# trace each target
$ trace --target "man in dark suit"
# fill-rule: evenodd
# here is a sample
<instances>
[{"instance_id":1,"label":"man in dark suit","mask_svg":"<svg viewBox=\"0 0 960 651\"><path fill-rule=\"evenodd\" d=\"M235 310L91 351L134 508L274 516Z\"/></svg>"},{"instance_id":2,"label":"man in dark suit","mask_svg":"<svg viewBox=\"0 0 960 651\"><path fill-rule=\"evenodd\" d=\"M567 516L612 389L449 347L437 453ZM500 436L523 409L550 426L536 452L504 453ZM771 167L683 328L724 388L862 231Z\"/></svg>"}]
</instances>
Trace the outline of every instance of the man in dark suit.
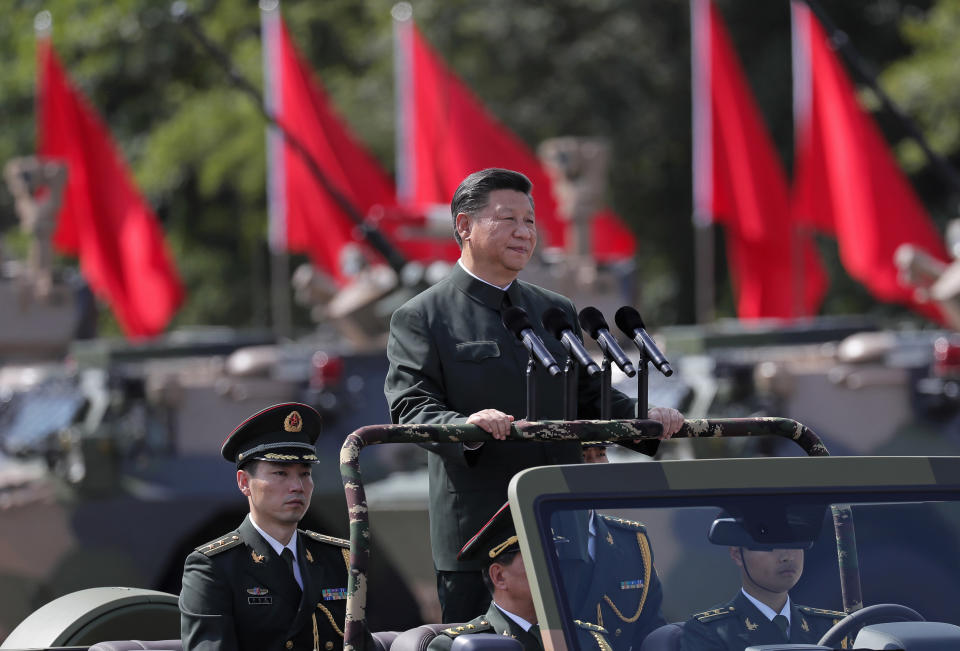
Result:
<instances>
[{"instance_id":1,"label":"man in dark suit","mask_svg":"<svg viewBox=\"0 0 960 651\"><path fill-rule=\"evenodd\" d=\"M451 203L456 238L461 247L461 257L447 278L410 300L392 315L387 353L390 364L384 387L393 423L475 424L496 439L505 439L513 421L526 415L524 374L528 356L525 347L502 325L501 308L510 305L522 307L531 317L534 328L555 358L564 359L567 353L559 341L545 332L538 319L548 307L560 307L578 332L577 313L569 298L517 279L532 255L538 239L530 181L520 173L490 168L470 175L458 186ZM464 621L485 610L490 598L479 579L480 563L457 560L457 553L483 522L482 518L505 501L508 482L516 472L533 466L581 462L581 451L577 441L541 443L508 442L469 448L459 444L428 444L431 542L444 621ZM537 420L563 419L562 380L537 369ZM578 405L580 418L599 418L600 381L580 374ZM648 416L664 423L664 439L679 430L683 418L675 409L651 408ZM635 402L615 391L611 415L616 418L635 418ZM646 441L639 449L653 455L657 446Z\"/></svg>"},{"instance_id":2,"label":"man in dark suit","mask_svg":"<svg viewBox=\"0 0 960 651\"><path fill-rule=\"evenodd\" d=\"M723 605L694 615L685 623L681 644L682 651L740 651L752 645L788 643L795 644L816 644L827 631L844 617L844 613L798 605L792 602L788 593L802 576L805 549L812 546L811 540L782 540L769 544L759 544L749 531L775 531L777 526L752 526L742 517L736 518L723 513L713 524L709 538L716 544L729 544L730 558L740 569L742 590L730 601Z\"/></svg>"},{"instance_id":3,"label":"man in dark suit","mask_svg":"<svg viewBox=\"0 0 960 651\"><path fill-rule=\"evenodd\" d=\"M466 544L459 552L460 558L475 560L482 563L481 579L491 595L492 600L485 614L460 625L453 626L441 632L429 644L426 651L449 651L459 635L479 633L508 636L519 641L525 651L543 651L544 647L522 555L508 504L504 504L494 515ZM601 626L578 619L573 623L582 651L610 651L607 633Z\"/></svg>"},{"instance_id":4,"label":"man in dark suit","mask_svg":"<svg viewBox=\"0 0 960 651\"><path fill-rule=\"evenodd\" d=\"M236 530L197 548L185 561L180 599L182 643L185 651L289 649L342 650L349 542L296 528L309 507L313 489L312 464L318 462L314 446L320 430L320 416L312 407L295 402L272 406L250 417L231 433L222 446L222 455L237 466L237 481L240 492L248 498L250 513Z\"/></svg>"}]
</instances>

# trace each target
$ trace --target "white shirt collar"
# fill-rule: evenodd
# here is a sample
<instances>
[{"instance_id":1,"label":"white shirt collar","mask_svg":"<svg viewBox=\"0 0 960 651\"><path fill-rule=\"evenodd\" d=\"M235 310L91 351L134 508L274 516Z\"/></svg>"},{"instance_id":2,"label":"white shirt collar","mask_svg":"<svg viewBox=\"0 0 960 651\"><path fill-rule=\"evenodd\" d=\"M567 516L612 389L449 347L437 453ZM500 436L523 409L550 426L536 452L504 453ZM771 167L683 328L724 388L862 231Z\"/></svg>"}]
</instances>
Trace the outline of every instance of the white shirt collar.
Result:
<instances>
[{"instance_id":1,"label":"white shirt collar","mask_svg":"<svg viewBox=\"0 0 960 651\"><path fill-rule=\"evenodd\" d=\"M288 544L285 546L278 541L266 532L254 521L252 515L250 519L254 527L264 538L279 556L285 547L290 549L293 555L294 561L298 561L297 548L297 530L295 530Z\"/></svg>"},{"instance_id":2,"label":"white shirt collar","mask_svg":"<svg viewBox=\"0 0 960 651\"><path fill-rule=\"evenodd\" d=\"M775 616L779 614L786 617L788 624L788 631L791 621L790 613L791 609L791 602L789 594L782 610L778 613L768 606L755 598L742 589L743 594L767 619L772 621Z\"/></svg>"},{"instance_id":3,"label":"white shirt collar","mask_svg":"<svg viewBox=\"0 0 960 651\"><path fill-rule=\"evenodd\" d=\"M505 291L512 285L512 281L503 287L498 286L483 279L478 276L471 271L462 263L462 259L458 259L457 264L469 275L473 278L490 286Z\"/></svg>"},{"instance_id":4,"label":"white shirt collar","mask_svg":"<svg viewBox=\"0 0 960 651\"><path fill-rule=\"evenodd\" d=\"M517 615L505 609L498 604L494 600L494 605L505 615L515 622L525 631L529 632L530 627L534 624Z\"/></svg>"}]
</instances>

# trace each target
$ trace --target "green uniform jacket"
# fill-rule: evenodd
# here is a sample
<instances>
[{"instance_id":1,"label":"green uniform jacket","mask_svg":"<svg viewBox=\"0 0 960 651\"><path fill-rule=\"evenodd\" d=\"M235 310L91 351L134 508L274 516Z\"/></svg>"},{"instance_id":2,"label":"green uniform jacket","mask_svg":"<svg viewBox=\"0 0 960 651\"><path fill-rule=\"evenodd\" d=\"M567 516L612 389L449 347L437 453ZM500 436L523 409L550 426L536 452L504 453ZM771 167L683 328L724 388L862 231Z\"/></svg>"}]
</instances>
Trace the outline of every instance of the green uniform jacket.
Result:
<instances>
[{"instance_id":1,"label":"green uniform jacket","mask_svg":"<svg viewBox=\"0 0 960 651\"><path fill-rule=\"evenodd\" d=\"M594 562L589 562L589 555L573 554L561 552L562 543L556 543L564 574L565 590L573 615L579 619L594 622L606 629L609 642L615 651L637 651L645 637L654 629L666 623L661 610L663 596L662 587L653 565L652 549L644 526L638 522L597 514L595 521L596 532ZM576 556L582 557L576 560L565 560Z\"/></svg>"},{"instance_id":2,"label":"green uniform jacket","mask_svg":"<svg viewBox=\"0 0 960 651\"><path fill-rule=\"evenodd\" d=\"M318 648L326 651L342 649L347 579L347 541L300 530L298 537L298 562L304 585L302 593L286 563L256 530L248 516L237 530L196 549L186 559L179 603L181 612L181 633L184 651L242 650L259 651L315 648L315 620Z\"/></svg>"},{"instance_id":3,"label":"green uniform jacket","mask_svg":"<svg viewBox=\"0 0 960 651\"><path fill-rule=\"evenodd\" d=\"M779 628L763 614L740 592L732 601L719 608L696 614L685 623L681 644L681 651L742 651L747 647L753 645L786 643L799 644L816 644L827 631L844 617L844 613L791 604L790 640L786 640Z\"/></svg>"},{"instance_id":4,"label":"green uniform jacket","mask_svg":"<svg viewBox=\"0 0 960 651\"><path fill-rule=\"evenodd\" d=\"M385 393L394 423L462 424L470 414L493 407L520 419L526 416L525 370L528 357L526 349L502 324L500 309L504 292L471 277L457 263L448 277L410 300L392 315L387 353L390 364L385 383ZM530 443L526 442L485 443L478 451L466 451L460 444L426 444L429 454L430 530L435 568L444 571L481 570L484 561L460 562L456 557L459 550L505 502L508 482L515 473L533 466L581 462L580 445L575 442ZM534 328L561 366L568 355L559 341L544 330L539 319L548 306L561 307L579 334L576 309L569 300L561 295L518 280L507 291L511 304L526 309ZM551 379L541 368L537 369L538 419L562 419L562 375ZM581 372L579 391L579 418L599 418L600 381ZM612 414L618 419L635 417L635 402L619 392L614 392ZM640 450L653 454L657 442Z\"/></svg>"},{"instance_id":5,"label":"green uniform jacket","mask_svg":"<svg viewBox=\"0 0 960 651\"><path fill-rule=\"evenodd\" d=\"M459 635L481 633L509 636L521 642L525 651L543 651L543 644L539 636L527 632L518 624L491 603L486 614L476 618L465 624L454 626L443 631L434 638L427 647L427 651L450 651L454 641ZM601 626L578 620L575 623L580 648L584 651L612 651L607 638L607 633Z\"/></svg>"}]
</instances>

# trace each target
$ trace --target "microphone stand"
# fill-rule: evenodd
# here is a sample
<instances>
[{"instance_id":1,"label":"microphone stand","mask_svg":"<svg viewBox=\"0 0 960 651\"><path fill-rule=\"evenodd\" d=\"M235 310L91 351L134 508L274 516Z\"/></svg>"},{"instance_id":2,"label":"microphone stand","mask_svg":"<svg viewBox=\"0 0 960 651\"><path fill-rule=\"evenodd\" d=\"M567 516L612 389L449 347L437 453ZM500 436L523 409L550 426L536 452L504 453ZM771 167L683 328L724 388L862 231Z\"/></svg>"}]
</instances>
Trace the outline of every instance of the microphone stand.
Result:
<instances>
[{"instance_id":1,"label":"microphone stand","mask_svg":"<svg viewBox=\"0 0 960 651\"><path fill-rule=\"evenodd\" d=\"M648 378L649 374L648 355L645 347L641 347L637 367L638 374L637 395L637 419L648 419Z\"/></svg>"},{"instance_id":2,"label":"microphone stand","mask_svg":"<svg viewBox=\"0 0 960 651\"><path fill-rule=\"evenodd\" d=\"M529 355L525 373L526 381L526 397L527 405L526 420L531 422L536 421L537 406L536 401L536 384L535 373L536 363L532 351Z\"/></svg>"},{"instance_id":3,"label":"microphone stand","mask_svg":"<svg viewBox=\"0 0 960 651\"><path fill-rule=\"evenodd\" d=\"M564 368L564 400L563 419L569 421L576 420L577 414L577 373L579 365L572 356L568 356Z\"/></svg>"},{"instance_id":4,"label":"microphone stand","mask_svg":"<svg viewBox=\"0 0 960 651\"><path fill-rule=\"evenodd\" d=\"M612 377L611 358L605 351L601 365L601 387L600 410L600 416L601 420L609 420L612 407L611 376Z\"/></svg>"}]
</instances>

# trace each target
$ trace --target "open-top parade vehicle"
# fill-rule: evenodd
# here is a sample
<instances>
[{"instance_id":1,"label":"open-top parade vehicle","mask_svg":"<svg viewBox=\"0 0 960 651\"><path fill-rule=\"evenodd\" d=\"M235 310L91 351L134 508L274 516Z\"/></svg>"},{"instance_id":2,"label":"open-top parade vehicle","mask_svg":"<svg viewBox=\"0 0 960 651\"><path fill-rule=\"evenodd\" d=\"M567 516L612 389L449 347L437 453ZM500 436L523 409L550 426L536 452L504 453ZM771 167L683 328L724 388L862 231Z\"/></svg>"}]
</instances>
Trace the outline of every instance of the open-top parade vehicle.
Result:
<instances>
[{"instance_id":1,"label":"open-top parade vehicle","mask_svg":"<svg viewBox=\"0 0 960 651\"><path fill-rule=\"evenodd\" d=\"M807 547L805 568L790 598L815 609L843 611L819 647L780 645L754 647L768 651L793 648L960 649L960 614L954 606L960 596L960 563L955 554L960 538L960 459L952 457L830 457L813 432L796 422L782 419L688 420L677 437L780 436L794 440L809 457L695 460L540 467L519 473L510 484L509 498L546 649L560 651L579 649L571 614L572 594L557 559L557 519L591 510L645 525L655 569L663 586L663 613L669 624L654 631L642 644L642 651L679 649L685 619L710 612L739 589L738 575L727 551L731 521L758 543ZM61 597L29 616L0 647L6 649L61 649L179 648L175 595L122 588L99 588ZM382 443L485 440L486 435L472 426L368 426L348 436L341 451L341 467L351 523L351 562L344 644L346 649L364 649L370 531L359 461L363 447ZM651 420L521 423L511 431L511 440L628 440L657 437L661 426ZM436 623L401 632L375 632L372 639L379 650L420 651L442 627ZM454 643L474 648L510 645L501 636L461 635ZM642 599L649 576L623 582ZM616 635L617 622L606 622L609 635ZM134 642L152 638L161 642Z\"/></svg>"}]
</instances>

